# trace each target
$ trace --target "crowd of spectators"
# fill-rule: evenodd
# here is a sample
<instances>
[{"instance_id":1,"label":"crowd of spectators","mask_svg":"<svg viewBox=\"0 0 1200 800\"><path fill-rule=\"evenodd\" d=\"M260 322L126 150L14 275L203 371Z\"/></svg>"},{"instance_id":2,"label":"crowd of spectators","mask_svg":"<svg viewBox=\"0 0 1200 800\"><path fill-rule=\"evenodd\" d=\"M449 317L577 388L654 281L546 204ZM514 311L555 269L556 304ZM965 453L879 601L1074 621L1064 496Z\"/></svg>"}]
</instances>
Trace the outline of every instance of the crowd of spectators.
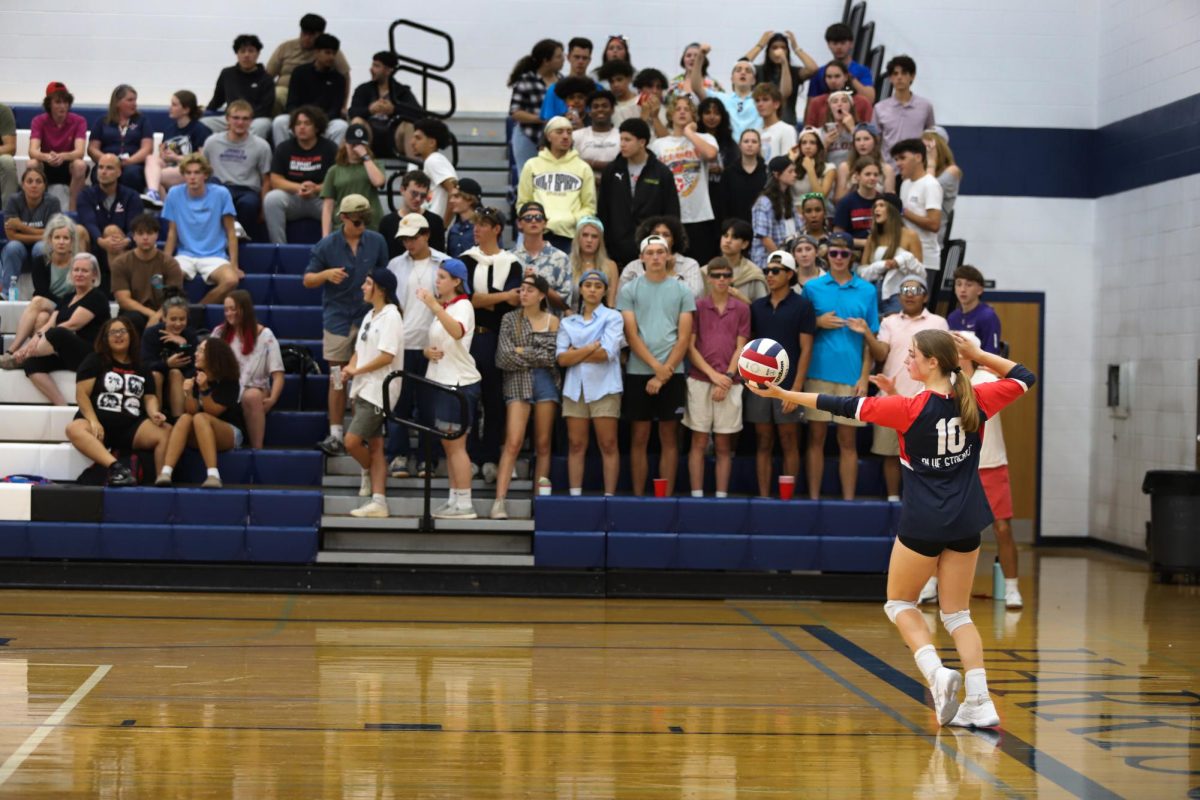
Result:
<instances>
[{"instance_id":1,"label":"crowd of spectators","mask_svg":"<svg viewBox=\"0 0 1200 800\"><path fill-rule=\"evenodd\" d=\"M78 369L78 414L70 439L122 485L128 472L107 454L106 427L121 431L114 441L155 451L157 484L167 484L185 446L198 448L208 469L205 486L219 486L218 451L263 445L266 416L281 398L284 371L278 342L239 285L238 240L253 231L285 244L288 222L319 219L322 237L312 250L303 286L322 291L323 355L331 369L328 436L317 445L330 456L351 455L363 469L359 516L386 516L385 477L420 476L435 468L382 409L381 377L398 368L460 390L469 399L467 420L445 397L402 383L395 412L445 431L465 426L468 435L442 441L451 490L435 517L475 517L470 480L478 474L496 487L491 517L503 519L515 461L530 437L533 485L548 493L556 419L565 418L569 493L580 494L592 430L601 456L605 494L617 491L619 419L630 424L629 462L634 495L647 491L651 434L657 433L658 475L674 493L684 423L690 492L703 495L706 453L715 453L717 496L728 494L734 445L746 422L754 426L759 495L771 495L775 455L782 456L782 474L798 475L804 448L809 496L820 495L828 425L834 424L843 497L855 496L857 422L742 393L736 365L741 346L756 336L777 339L789 353L788 388L862 396L876 363L895 380L914 332L948 324L925 304L962 174L928 100L912 93L916 62L898 55L885 68L894 92L878 104L871 71L851 60L852 31L840 22L827 28L827 63L802 49L793 33L769 31L731 67L726 91L707 43L688 44L673 78L653 67L636 68L626 38L610 36L594 71L589 39L539 40L510 72L515 242L504 247L510 215L486 203L479 181L459 175L448 155L451 132L395 80L396 54L375 53L367 82L352 88L349 64L320 16L305 14L298 38L281 44L263 66L259 37L242 33L233 42L236 63L221 70L205 113L190 90L173 93L161 147L128 84L114 88L107 112L90 125L71 110L74 98L61 81L47 86L20 184L0 151L6 235L0 291L32 271L35 290L0 366L23 369L52 403L65 403L48 372ZM949 325L978 333L986 350L1000 347L996 315L979 299L984 277L966 266L955 274L959 308ZM201 303L224 304L224 323L209 335L191 329L180 286L199 277L208 287ZM379 197L389 168L375 159L396 154L418 163L401 177L398 210L385 216ZM895 442L876 431L874 452L885 457L888 496L899 494ZM6 109L0 105L0 145L8 141Z\"/></svg>"}]
</instances>

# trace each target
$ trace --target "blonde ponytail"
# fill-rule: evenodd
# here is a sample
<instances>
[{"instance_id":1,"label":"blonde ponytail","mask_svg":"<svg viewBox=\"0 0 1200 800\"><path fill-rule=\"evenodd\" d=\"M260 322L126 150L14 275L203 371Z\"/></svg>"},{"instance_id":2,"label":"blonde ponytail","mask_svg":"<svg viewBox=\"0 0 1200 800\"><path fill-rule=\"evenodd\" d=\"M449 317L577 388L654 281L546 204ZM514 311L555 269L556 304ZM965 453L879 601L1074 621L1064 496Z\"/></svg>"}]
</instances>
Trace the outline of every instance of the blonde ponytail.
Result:
<instances>
[{"instance_id":1,"label":"blonde ponytail","mask_svg":"<svg viewBox=\"0 0 1200 800\"><path fill-rule=\"evenodd\" d=\"M967 376L961 372L957 346L954 339L948 332L939 330L924 330L915 334L913 338L914 345L924 356L937 359L938 368L950 379L952 394L958 406L960 423L965 432L978 432L980 425L980 413L973 386Z\"/></svg>"},{"instance_id":2,"label":"blonde ponytail","mask_svg":"<svg viewBox=\"0 0 1200 800\"><path fill-rule=\"evenodd\" d=\"M978 432L980 425L980 414L973 386L967 376L961 372L961 368L955 367L952 373L952 391L958 406L960 422L963 430L969 433Z\"/></svg>"}]
</instances>

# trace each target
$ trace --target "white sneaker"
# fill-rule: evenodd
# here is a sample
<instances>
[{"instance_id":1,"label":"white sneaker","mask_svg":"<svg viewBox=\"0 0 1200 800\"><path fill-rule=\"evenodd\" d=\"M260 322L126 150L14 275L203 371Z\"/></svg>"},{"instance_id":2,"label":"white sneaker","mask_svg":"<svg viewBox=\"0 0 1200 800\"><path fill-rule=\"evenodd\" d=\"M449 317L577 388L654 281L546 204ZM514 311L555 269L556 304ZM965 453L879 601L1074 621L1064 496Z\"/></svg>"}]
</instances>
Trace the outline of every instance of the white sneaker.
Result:
<instances>
[{"instance_id":1,"label":"white sneaker","mask_svg":"<svg viewBox=\"0 0 1200 800\"><path fill-rule=\"evenodd\" d=\"M398 456L392 459L388 467L388 471L391 477L396 478L406 478L410 477L411 472L409 468L408 462L406 457Z\"/></svg>"},{"instance_id":2,"label":"white sneaker","mask_svg":"<svg viewBox=\"0 0 1200 800\"><path fill-rule=\"evenodd\" d=\"M1014 587L1006 592L1005 601L1006 608L1011 609L1019 609L1023 607L1023 599L1018 588Z\"/></svg>"},{"instance_id":3,"label":"white sneaker","mask_svg":"<svg viewBox=\"0 0 1200 800\"><path fill-rule=\"evenodd\" d=\"M963 682L962 675L958 672L945 667L940 667L937 671L930 687L939 724L946 725L954 719L960 705L958 694Z\"/></svg>"},{"instance_id":4,"label":"white sneaker","mask_svg":"<svg viewBox=\"0 0 1200 800\"><path fill-rule=\"evenodd\" d=\"M495 520L504 520L508 519L508 515L506 507L506 501L502 498L496 498L493 503L489 514L489 518Z\"/></svg>"},{"instance_id":5,"label":"white sneaker","mask_svg":"<svg viewBox=\"0 0 1200 800\"><path fill-rule=\"evenodd\" d=\"M481 470L484 481L488 484L493 484L496 482L498 470L497 465L493 462L485 462L483 465Z\"/></svg>"},{"instance_id":6,"label":"white sneaker","mask_svg":"<svg viewBox=\"0 0 1200 800\"><path fill-rule=\"evenodd\" d=\"M480 472L480 466L472 461L471 464L470 471L472 480L479 476Z\"/></svg>"},{"instance_id":7,"label":"white sneaker","mask_svg":"<svg viewBox=\"0 0 1200 800\"><path fill-rule=\"evenodd\" d=\"M949 723L942 723L960 727L990 728L998 726L1001 722L998 713L989 695L985 695L966 699L959 707Z\"/></svg>"},{"instance_id":8,"label":"white sneaker","mask_svg":"<svg viewBox=\"0 0 1200 800\"><path fill-rule=\"evenodd\" d=\"M371 497L372 493L372 483L370 475L368 471L362 471L361 478L360 487L358 492L358 496L363 497Z\"/></svg>"},{"instance_id":9,"label":"white sneaker","mask_svg":"<svg viewBox=\"0 0 1200 800\"><path fill-rule=\"evenodd\" d=\"M458 506L447 503L444 507L433 512L432 517L440 519L457 519L462 520L467 519L471 520L479 518L477 514L472 506Z\"/></svg>"},{"instance_id":10,"label":"white sneaker","mask_svg":"<svg viewBox=\"0 0 1200 800\"><path fill-rule=\"evenodd\" d=\"M387 518L390 514L387 506L372 499L362 506L350 511L350 515L357 518Z\"/></svg>"},{"instance_id":11,"label":"white sneaker","mask_svg":"<svg viewBox=\"0 0 1200 800\"><path fill-rule=\"evenodd\" d=\"M938 599L938 581L936 577L931 577L922 589L918 598L918 604L936 603Z\"/></svg>"}]
</instances>

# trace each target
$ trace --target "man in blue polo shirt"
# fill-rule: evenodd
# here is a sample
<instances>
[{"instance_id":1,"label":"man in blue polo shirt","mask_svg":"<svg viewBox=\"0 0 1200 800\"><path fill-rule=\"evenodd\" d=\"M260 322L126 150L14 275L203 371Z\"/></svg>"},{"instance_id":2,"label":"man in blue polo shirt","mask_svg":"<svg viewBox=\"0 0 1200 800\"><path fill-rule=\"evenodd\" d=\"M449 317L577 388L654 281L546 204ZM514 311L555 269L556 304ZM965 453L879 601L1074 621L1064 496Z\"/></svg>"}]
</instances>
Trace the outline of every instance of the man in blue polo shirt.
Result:
<instances>
[{"instance_id":1,"label":"man in blue polo shirt","mask_svg":"<svg viewBox=\"0 0 1200 800\"><path fill-rule=\"evenodd\" d=\"M789 371L780 382L781 386L796 391L803 390L808 375L816 330L814 307L808 297L793 290L796 279L796 266L793 256L786 251L778 250L768 254L765 270L769 295L751 303L751 329L753 338L770 338L782 345L789 359ZM773 449L777 433L782 455L782 475L796 476L799 471L799 424L805 417L799 406L772 398L766 398L747 392L743 397L746 421L754 424L756 431L756 469L760 497L770 497Z\"/></svg>"},{"instance_id":2,"label":"man in blue polo shirt","mask_svg":"<svg viewBox=\"0 0 1200 800\"><path fill-rule=\"evenodd\" d=\"M845 396L866 396L872 359L864 336L852 330L848 322L853 319L862 319L874 334L879 330L877 293L873 285L853 274L851 267L853 252L853 237L844 231L830 234L828 251L829 273L806 283L803 291L813 304L818 328L804 391ZM828 425L831 420L838 425L839 467L843 499L854 500L858 467L855 428L866 424L854 419L835 416L815 408L806 411L809 427L806 467L810 499L819 499L824 463L824 448Z\"/></svg>"},{"instance_id":3,"label":"man in blue polo shirt","mask_svg":"<svg viewBox=\"0 0 1200 800\"><path fill-rule=\"evenodd\" d=\"M342 368L353 356L358 326L368 307L363 301L362 286L367 276L376 269L386 268L388 263L387 244L380 234L367 228L371 221L371 206L366 198L358 194L349 194L341 200L338 210L342 226L314 246L302 281L306 288L323 288L323 354L331 369L328 398L329 435L316 446L331 457L346 455L343 439L343 425L346 401L346 387L333 374L332 370Z\"/></svg>"},{"instance_id":4,"label":"man in blue polo shirt","mask_svg":"<svg viewBox=\"0 0 1200 800\"><path fill-rule=\"evenodd\" d=\"M873 85L873 76L869 68L853 60L852 55L854 42L853 33L848 25L841 23L835 23L827 28L825 36L833 60L840 62L846 67L850 77L850 84L856 96L861 95L870 103L875 103L876 91ZM808 94L810 98L830 92L824 81L825 68L823 65L810 80Z\"/></svg>"}]
</instances>

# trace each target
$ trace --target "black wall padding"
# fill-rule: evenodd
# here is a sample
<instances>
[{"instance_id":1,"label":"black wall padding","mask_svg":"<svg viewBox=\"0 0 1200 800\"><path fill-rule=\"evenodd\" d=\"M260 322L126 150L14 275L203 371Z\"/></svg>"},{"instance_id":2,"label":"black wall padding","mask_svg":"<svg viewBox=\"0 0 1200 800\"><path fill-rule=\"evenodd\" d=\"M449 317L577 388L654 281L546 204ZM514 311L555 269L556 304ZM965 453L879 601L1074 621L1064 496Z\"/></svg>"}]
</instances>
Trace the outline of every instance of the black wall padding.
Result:
<instances>
[{"instance_id":1,"label":"black wall padding","mask_svg":"<svg viewBox=\"0 0 1200 800\"><path fill-rule=\"evenodd\" d=\"M104 487L66 485L32 486L31 509L31 521L76 522L102 522Z\"/></svg>"}]
</instances>

